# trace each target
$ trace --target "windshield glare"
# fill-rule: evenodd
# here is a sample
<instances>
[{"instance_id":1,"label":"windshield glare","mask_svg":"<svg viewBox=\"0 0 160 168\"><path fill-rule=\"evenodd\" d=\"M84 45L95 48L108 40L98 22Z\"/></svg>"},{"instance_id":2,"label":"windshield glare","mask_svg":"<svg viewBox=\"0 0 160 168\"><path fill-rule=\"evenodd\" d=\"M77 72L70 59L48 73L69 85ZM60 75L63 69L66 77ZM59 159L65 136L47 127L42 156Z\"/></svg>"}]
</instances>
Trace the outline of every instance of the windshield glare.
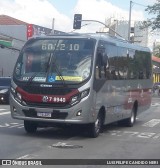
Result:
<instances>
[{"instance_id":1,"label":"windshield glare","mask_svg":"<svg viewBox=\"0 0 160 168\"><path fill-rule=\"evenodd\" d=\"M48 40L34 40L27 44L21 53L16 64L14 72L14 76L19 80L24 81L28 81L31 77L33 82L50 82L55 83L59 82L63 79L66 82L73 83L77 83L81 82L85 80L90 77L91 71L91 65L94 49L95 42L90 39L54 39Z\"/></svg>"}]
</instances>

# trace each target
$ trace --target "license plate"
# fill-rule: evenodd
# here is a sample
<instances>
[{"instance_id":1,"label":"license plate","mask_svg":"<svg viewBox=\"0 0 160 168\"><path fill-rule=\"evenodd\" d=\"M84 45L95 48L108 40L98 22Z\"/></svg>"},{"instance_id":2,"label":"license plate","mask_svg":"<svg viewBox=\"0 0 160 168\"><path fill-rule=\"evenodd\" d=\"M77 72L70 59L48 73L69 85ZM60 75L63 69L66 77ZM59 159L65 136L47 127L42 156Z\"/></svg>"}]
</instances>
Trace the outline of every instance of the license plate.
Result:
<instances>
[{"instance_id":1,"label":"license plate","mask_svg":"<svg viewBox=\"0 0 160 168\"><path fill-rule=\"evenodd\" d=\"M49 112L37 112L37 116L40 117L46 117L50 118L51 117L51 113Z\"/></svg>"}]
</instances>

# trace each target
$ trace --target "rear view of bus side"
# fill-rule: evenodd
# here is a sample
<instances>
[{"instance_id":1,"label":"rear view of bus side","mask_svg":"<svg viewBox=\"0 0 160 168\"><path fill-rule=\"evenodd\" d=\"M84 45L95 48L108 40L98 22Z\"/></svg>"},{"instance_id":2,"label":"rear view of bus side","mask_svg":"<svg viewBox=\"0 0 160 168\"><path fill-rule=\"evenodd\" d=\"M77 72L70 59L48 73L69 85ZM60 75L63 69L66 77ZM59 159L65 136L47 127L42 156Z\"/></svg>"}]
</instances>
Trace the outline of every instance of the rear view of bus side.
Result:
<instances>
[{"instance_id":1,"label":"rear view of bus side","mask_svg":"<svg viewBox=\"0 0 160 168\"><path fill-rule=\"evenodd\" d=\"M31 38L25 45L21 51L14 69L11 87L10 100L11 114L13 118L17 119L24 120L24 128L29 133L34 133L38 127L47 126L56 126L68 124L85 125L91 137L98 137L103 125L118 121L128 126L133 126L137 115L143 111L147 110L151 106L152 73L151 54L149 49L131 44L122 39L104 34L80 34L69 35L59 35Z\"/></svg>"}]
</instances>

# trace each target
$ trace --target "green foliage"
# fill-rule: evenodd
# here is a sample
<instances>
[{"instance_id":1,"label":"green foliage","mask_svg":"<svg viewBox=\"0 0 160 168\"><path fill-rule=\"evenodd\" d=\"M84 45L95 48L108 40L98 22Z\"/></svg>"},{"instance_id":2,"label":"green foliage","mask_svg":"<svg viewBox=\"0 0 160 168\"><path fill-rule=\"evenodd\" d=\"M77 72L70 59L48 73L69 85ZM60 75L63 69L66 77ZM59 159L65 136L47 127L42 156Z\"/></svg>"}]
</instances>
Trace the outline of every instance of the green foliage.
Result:
<instances>
[{"instance_id":1,"label":"green foliage","mask_svg":"<svg viewBox=\"0 0 160 168\"><path fill-rule=\"evenodd\" d=\"M159 58L160 58L160 54L158 52L155 56Z\"/></svg>"},{"instance_id":2,"label":"green foliage","mask_svg":"<svg viewBox=\"0 0 160 168\"><path fill-rule=\"evenodd\" d=\"M153 55L159 58L160 58L160 45L158 45L154 47L153 50Z\"/></svg>"},{"instance_id":3,"label":"green foliage","mask_svg":"<svg viewBox=\"0 0 160 168\"><path fill-rule=\"evenodd\" d=\"M147 20L143 22L143 26L141 26L142 30L144 28L151 27L153 31L154 30L155 30L159 28L160 28L160 0L157 0L157 2L155 4L147 6L148 7L144 10L148 12L148 14L152 14L156 17L150 18L152 19L147 19Z\"/></svg>"}]
</instances>

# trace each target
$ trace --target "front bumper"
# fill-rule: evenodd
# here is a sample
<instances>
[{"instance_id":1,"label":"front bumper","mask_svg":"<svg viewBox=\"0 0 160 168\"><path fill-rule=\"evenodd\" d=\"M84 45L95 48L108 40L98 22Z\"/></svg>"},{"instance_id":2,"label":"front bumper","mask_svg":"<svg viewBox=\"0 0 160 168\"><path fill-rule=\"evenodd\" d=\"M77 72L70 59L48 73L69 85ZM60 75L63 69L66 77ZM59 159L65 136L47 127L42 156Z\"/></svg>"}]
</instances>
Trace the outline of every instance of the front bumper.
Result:
<instances>
[{"instance_id":1,"label":"front bumper","mask_svg":"<svg viewBox=\"0 0 160 168\"><path fill-rule=\"evenodd\" d=\"M11 93L10 98L10 102L11 114L12 118L23 120L27 120L39 122L51 123L68 124L85 124L89 123L94 122L94 117L90 117L91 111L90 107L86 104L88 104L88 101L84 101L80 102L74 106L69 108L64 108L66 109L52 107L46 108L39 107L25 106L22 105L14 99L13 95ZM37 115L39 113L47 113L52 115L50 117L46 116L41 117ZM78 115L79 112L82 115Z\"/></svg>"}]
</instances>

